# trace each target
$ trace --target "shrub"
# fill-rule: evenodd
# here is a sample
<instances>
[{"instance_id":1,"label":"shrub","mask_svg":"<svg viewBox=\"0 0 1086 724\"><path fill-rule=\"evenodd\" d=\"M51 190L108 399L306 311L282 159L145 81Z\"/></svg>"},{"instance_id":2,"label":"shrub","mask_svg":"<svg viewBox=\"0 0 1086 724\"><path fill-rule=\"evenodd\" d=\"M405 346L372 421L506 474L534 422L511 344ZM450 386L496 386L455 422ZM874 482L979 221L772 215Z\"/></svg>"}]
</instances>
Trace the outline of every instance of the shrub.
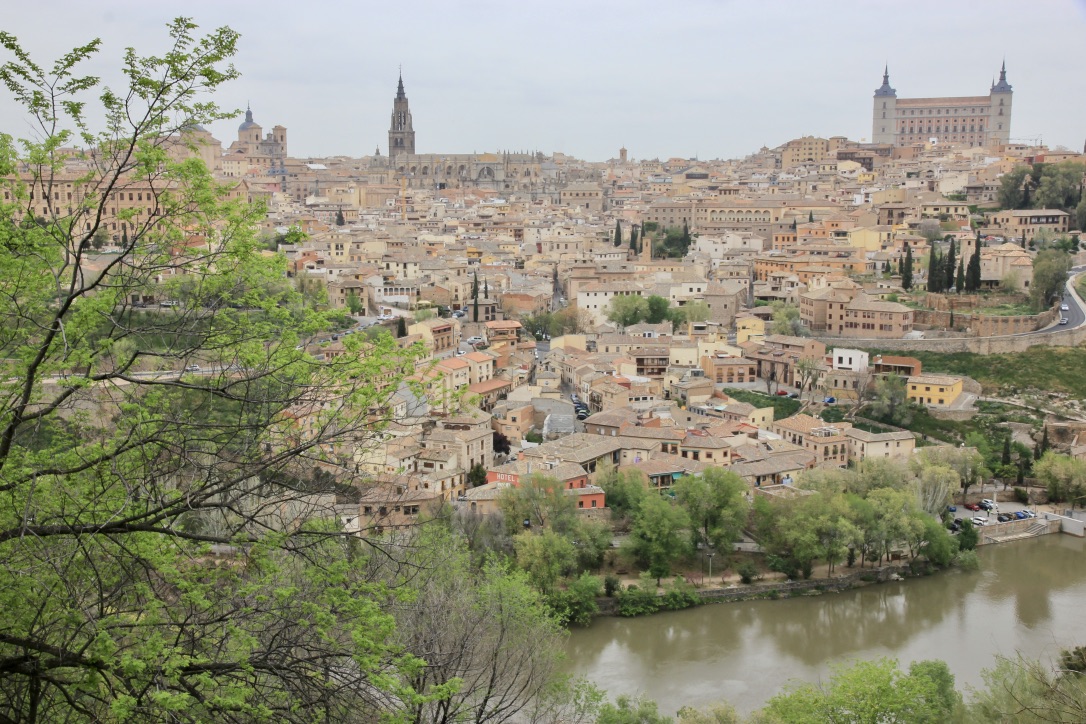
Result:
<instances>
[{"instance_id":1,"label":"shrub","mask_svg":"<svg viewBox=\"0 0 1086 724\"><path fill-rule=\"evenodd\" d=\"M617 613L621 616L628 617L651 614L659 610L659 601L654 591L631 584L624 590L617 591L615 596Z\"/></svg>"},{"instance_id":2,"label":"shrub","mask_svg":"<svg viewBox=\"0 0 1086 724\"><path fill-rule=\"evenodd\" d=\"M768 556L768 565L769 569L775 572L783 573L790 580L796 580L799 576L799 567L797 562L793 558L773 555Z\"/></svg>"},{"instance_id":3,"label":"shrub","mask_svg":"<svg viewBox=\"0 0 1086 724\"><path fill-rule=\"evenodd\" d=\"M801 563L800 567L800 571L802 576L804 580L810 579L813 573L813 560L806 560Z\"/></svg>"},{"instance_id":4,"label":"shrub","mask_svg":"<svg viewBox=\"0 0 1086 724\"><path fill-rule=\"evenodd\" d=\"M676 577L668 586L660 602L661 607L668 610L679 610L692 607L699 604L700 600L694 591L693 586L685 582L682 577Z\"/></svg>"},{"instance_id":5,"label":"shrub","mask_svg":"<svg viewBox=\"0 0 1086 724\"><path fill-rule=\"evenodd\" d=\"M618 591L621 587L621 581L617 575L609 574L604 578L603 585L604 595L609 598L614 596L616 591Z\"/></svg>"},{"instance_id":6,"label":"shrub","mask_svg":"<svg viewBox=\"0 0 1086 724\"><path fill-rule=\"evenodd\" d=\"M743 584L750 584L759 577L760 579L760 574L757 568L753 563L748 561L740 565L737 570L737 571Z\"/></svg>"},{"instance_id":7,"label":"shrub","mask_svg":"<svg viewBox=\"0 0 1086 724\"><path fill-rule=\"evenodd\" d=\"M1014 496L1016 501L1021 504L1028 504L1030 500L1029 492L1025 489L1020 487L1014 487L1013 490Z\"/></svg>"},{"instance_id":8,"label":"shrub","mask_svg":"<svg viewBox=\"0 0 1086 724\"><path fill-rule=\"evenodd\" d=\"M979 559L975 550L963 550L958 552L954 561L954 565L964 570L971 571L979 570L980 566Z\"/></svg>"},{"instance_id":9,"label":"shrub","mask_svg":"<svg viewBox=\"0 0 1086 724\"><path fill-rule=\"evenodd\" d=\"M548 597L547 601L555 615L563 624L574 623L580 625L587 625L599 610L597 600L600 593L601 585L599 578L584 572L580 577L569 582L566 589L556 591Z\"/></svg>"}]
</instances>

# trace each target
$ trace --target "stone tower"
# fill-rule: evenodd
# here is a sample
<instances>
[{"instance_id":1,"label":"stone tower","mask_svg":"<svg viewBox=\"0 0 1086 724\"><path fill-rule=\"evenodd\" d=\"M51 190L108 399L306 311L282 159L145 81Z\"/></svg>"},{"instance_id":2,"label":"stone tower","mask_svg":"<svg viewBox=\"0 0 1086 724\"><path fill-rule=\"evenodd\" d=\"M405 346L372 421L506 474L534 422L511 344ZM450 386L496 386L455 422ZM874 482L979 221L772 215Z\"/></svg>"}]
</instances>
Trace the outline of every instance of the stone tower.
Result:
<instances>
[{"instance_id":1,"label":"stone tower","mask_svg":"<svg viewBox=\"0 0 1086 724\"><path fill-rule=\"evenodd\" d=\"M991 86L990 97L991 108L988 128L989 132L988 136L990 144L996 144L1005 145L1009 142L1013 93L1012 86L1007 82L1005 60L1000 71L999 81Z\"/></svg>"},{"instance_id":2,"label":"stone tower","mask_svg":"<svg viewBox=\"0 0 1086 724\"><path fill-rule=\"evenodd\" d=\"M890 86L888 75L888 65L884 69L883 84L874 92L872 143L894 143L895 139L896 109L897 98L895 89Z\"/></svg>"},{"instance_id":3,"label":"stone tower","mask_svg":"<svg viewBox=\"0 0 1086 724\"><path fill-rule=\"evenodd\" d=\"M415 154L415 134L412 123L412 119L407 98L405 94L401 73L396 94L389 132L388 155L390 159L403 154Z\"/></svg>"}]
</instances>

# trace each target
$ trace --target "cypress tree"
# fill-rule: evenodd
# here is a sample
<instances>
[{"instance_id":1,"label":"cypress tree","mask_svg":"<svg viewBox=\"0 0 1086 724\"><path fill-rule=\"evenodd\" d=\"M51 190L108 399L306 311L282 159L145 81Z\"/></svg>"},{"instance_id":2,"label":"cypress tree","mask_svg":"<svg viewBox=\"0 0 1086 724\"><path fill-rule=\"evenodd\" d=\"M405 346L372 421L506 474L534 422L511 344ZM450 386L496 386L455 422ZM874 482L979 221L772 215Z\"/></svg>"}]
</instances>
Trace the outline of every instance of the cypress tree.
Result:
<instances>
[{"instance_id":1,"label":"cypress tree","mask_svg":"<svg viewBox=\"0 0 1086 724\"><path fill-rule=\"evenodd\" d=\"M473 301L473 322L479 322L479 306L478 297L476 296Z\"/></svg>"},{"instance_id":2,"label":"cypress tree","mask_svg":"<svg viewBox=\"0 0 1086 724\"><path fill-rule=\"evenodd\" d=\"M955 287L957 293L961 294L965 285L965 277L962 259L959 259L956 272Z\"/></svg>"},{"instance_id":3,"label":"cypress tree","mask_svg":"<svg viewBox=\"0 0 1086 724\"><path fill-rule=\"evenodd\" d=\"M980 289L981 283L981 271L979 241L978 244L969 260L968 268L966 274L966 287L967 291L974 292Z\"/></svg>"},{"instance_id":4,"label":"cypress tree","mask_svg":"<svg viewBox=\"0 0 1086 724\"><path fill-rule=\"evenodd\" d=\"M636 226L632 228L630 238L630 250L636 254L638 250L638 230Z\"/></svg>"},{"instance_id":5,"label":"cypress tree","mask_svg":"<svg viewBox=\"0 0 1086 724\"><path fill-rule=\"evenodd\" d=\"M928 292L935 292L939 291L938 287L940 266L937 251L933 244L929 253L927 283L926 287Z\"/></svg>"},{"instance_id":6,"label":"cypress tree","mask_svg":"<svg viewBox=\"0 0 1086 724\"><path fill-rule=\"evenodd\" d=\"M814 221L813 210L810 210L809 213L808 223L814 223Z\"/></svg>"},{"instance_id":7,"label":"cypress tree","mask_svg":"<svg viewBox=\"0 0 1086 724\"><path fill-rule=\"evenodd\" d=\"M1020 487L1024 487L1024 481L1025 461L1020 460L1017 467L1016 482L1016 486Z\"/></svg>"},{"instance_id":8,"label":"cypress tree","mask_svg":"<svg viewBox=\"0 0 1086 724\"><path fill-rule=\"evenodd\" d=\"M1040 454L1042 455L1049 450L1050 444L1048 435L1047 426L1043 427L1043 434L1042 439L1040 445Z\"/></svg>"},{"instance_id":9,"label":"cypress tree","mask_svg":"<svg viewBox=\"0 0 1086 724\"><path fill-rule=\"evenodd\" d=\"M472 286L471 291L471 295L473 300L477 300L479 291L477 271L474 273Z\"/></svg>"},{"instance_id":10,"label":"cypress tree","mask_svg":"<svg viewBox=\"0 0 1086 724\"><path fill-rule=\"evenodd\" d=\"M906 244L906 250L901 272L902 282L902 287L907 291L911 289L913 284L913 258L910 244Z\"/></svg>"},{"instance_id":11,"label":"cypress tree","mask_svg":"<svg viewBox=\"0 0 1086 724\"><path fill-rule=\"evenodd\" d=\"M344 215L341 209L336 212L335 223L337 226L341 226L345 225L345 220Z\"/></svg>"},{"instance_id":12,"label":"cypress tree","mask_svg":"<svg viewBox=\"0 0 1086 724\"><path fill-rule=\"evenodd\" d=\"M397 338L402 338L407 336L407 329L406 325L405 318L401 316L398 318L397 327L397 332L396 334Z\"/></svg>"},{"instance_id":13,"label":"cypress tree","mask_svg":"<svg viewBox=\"0 0 1086 724\"><path fill-rule=\"evenodd\" d=\"M1005 466L1011 464L1011 445L1010 436L1005 436L1004 438L1001 459L1001 464Z\"/></svg>"},{"instance_id":14,"label":"cypress tree","mask_svg":"<svg viewBox=\"0 0 1086 724\"><path fill-rule=\"evenodd\" d=\"M615 247L621 246L621 227L620 222L616 219L616 226L615 226L613 242Z\"/></svg>"},{"instance_id":15,"label":"cypress tree","mask_svg":"<svg viewBox=\"0 0 1086 724\"><path fill-rule=\"evenodd\" d=\"M945 278L945 282L943 285L943 290L949 289L950 287L954 286L956 266L956 257L955 242L951 238L948 254L945 260L945 266L944 270Z\"/></svg>"},{"instance_id":16,"label":"cypress tree","mask_svg":"<svg viewBox=\"0 0 1086 724\"><path fill-rule=\"evenodd\" d=\"M489 299L489 289L488 280L484 280L484 293L483 298L485 299Z\"/></svg>"}]
</instances>

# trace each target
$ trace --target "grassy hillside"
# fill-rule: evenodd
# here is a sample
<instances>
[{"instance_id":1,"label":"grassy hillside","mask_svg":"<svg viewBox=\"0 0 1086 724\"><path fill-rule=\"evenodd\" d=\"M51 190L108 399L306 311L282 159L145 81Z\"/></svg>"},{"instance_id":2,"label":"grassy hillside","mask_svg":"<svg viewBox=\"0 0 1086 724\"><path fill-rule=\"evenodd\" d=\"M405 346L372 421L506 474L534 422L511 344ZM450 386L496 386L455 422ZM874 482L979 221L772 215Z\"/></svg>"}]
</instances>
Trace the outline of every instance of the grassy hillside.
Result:
<instances>
[{"instance_id":1,"label":"grassy hillside","mask_svg":"<svg viewBox=\"0 0 1086 724\"><path fill-rule=\"evenodd\" d=\"M982 384L986 392L994 392L1002 388L1032 388L1069 393L1081 398L1086 396L1086 347L1075 348L1036 346L1022 353L987 355L961 353L911 352L907 354L921 360L925 373L945 373L969 376ZM903 354L898 351L885 354Z\"/></svg>"}]
</instances>

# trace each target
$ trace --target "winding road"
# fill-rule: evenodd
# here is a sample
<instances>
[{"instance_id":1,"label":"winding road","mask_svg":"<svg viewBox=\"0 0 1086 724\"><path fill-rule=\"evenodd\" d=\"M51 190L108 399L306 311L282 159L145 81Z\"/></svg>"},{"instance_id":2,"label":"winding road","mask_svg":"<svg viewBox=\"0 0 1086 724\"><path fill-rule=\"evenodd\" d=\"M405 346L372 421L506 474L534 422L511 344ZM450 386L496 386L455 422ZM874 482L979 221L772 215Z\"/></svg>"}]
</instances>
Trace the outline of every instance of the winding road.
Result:
<instances>
[{"instance_id":1,"label":"winding road","mask_svg":"<svg viewBox=\"0 0 1086 724\"><path fill-rule=\"evenodd\" d=\"M1058 319L1047 327L1015 336L1028 336L1046 334L1073 329L1082 326L1086 321L1086 303L1078 295L1074 288L1074 283L1078 274L1086 270L1086 266L1078 266L1071 269L1061 304L1066 304L1069 309L1060 313L1063 317L1068 319L1068 324L1060 325Z\"/></svg>"}]
</instances>

